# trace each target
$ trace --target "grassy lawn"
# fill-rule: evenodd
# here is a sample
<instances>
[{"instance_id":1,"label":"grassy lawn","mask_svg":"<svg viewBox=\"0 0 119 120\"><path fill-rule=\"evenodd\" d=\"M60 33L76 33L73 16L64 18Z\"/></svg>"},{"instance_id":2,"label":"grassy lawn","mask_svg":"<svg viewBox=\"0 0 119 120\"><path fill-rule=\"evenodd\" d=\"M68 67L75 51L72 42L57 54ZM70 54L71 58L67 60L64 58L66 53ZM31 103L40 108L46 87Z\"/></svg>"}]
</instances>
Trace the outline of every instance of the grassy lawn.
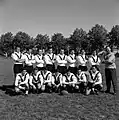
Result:
<instances>
[{"instance_id":1,"label":"grassy lawn","mask_svg":"<svg viewBox=\"0 0 119 120\"><path fill-rule=\"evenodd\" d=\"M0 120L118 120L119 116L117 115L119 112L119 101L115 102L115 98L113 95L109 94L101 93L98 95L93 95L85 96L81 94L76 93L63 96L54 93L50 94L46 93L38 94L30 94L26 97L21 95L17 96L10 96L9 94L5 94L5 91L1 89L0 92ZM11 60L9 59L0 58L0 86L13 84L12 64L13 64ZM119 78L119 60L116 61L117 65L117 75ZM102 64L102 71L104 74L104 67ZM105 83L105 79L103 82ZM104 85L104 88L105 90L105 86Z\"/></svg>"}]
</instances>

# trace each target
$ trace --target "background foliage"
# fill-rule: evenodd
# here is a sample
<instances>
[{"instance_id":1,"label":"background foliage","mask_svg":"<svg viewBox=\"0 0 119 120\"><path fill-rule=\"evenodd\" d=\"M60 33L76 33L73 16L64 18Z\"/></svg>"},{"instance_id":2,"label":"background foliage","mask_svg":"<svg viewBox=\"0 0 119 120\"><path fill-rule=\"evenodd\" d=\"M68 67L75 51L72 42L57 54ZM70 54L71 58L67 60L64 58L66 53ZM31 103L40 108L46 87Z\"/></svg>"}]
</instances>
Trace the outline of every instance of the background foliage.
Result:
<instances>
[{"instance_id":1,"label":"background foliage","mask_svg":"<svg viewBox=\"0 0 119 120\"><path fill-rule=\"evenodd\" d=\"M5 54L7 53L9 57L12 52L13 52L15 47L18 46L20 46L22 50L29 47L35 47L47 50L48 48L48 47L52 46L54 50L55 53L57 54L61 48L63 48L65 49L67 54L69 53L69 50L73 48L76 51L78 51L83 48L84 49L88 52L92 52L91 51L96 49L101 50L103 49L105 45L110 45L111 47L115 47L119 48L119 25L114 25L110 32L107 31L104 26L97 24L94 26L87 32L81 28L76 28L73 32L69 37L65 38L62 33L54 33L50 39L46 33L45 35L39 34L34 38L27 34L27 33L20 31L14 35L10 32L8 32L4 34L1 35L0 40L0 54L4 55Z\"/></svg>"}]
</instances>

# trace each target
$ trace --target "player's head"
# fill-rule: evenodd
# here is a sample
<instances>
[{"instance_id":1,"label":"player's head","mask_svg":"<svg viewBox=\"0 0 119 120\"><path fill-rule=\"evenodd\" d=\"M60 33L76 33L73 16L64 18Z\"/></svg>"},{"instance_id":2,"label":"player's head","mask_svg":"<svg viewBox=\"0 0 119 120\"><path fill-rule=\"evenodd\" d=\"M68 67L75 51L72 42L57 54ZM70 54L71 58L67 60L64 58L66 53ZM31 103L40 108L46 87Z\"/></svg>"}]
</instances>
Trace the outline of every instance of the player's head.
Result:
<instances>
[{"instance_id":1,"label":"player's head","mask_svg":"<svg viewBox=\"0 0 119 120\"><path fill-rule=\"evenodd\" d=\"M60 53L62 56L64 54L64 50L65 49L61 48Z\"/></svg>"},{"instance_id":2,"label":"player's head","mask_svg":"<svg viewBox=\"0 0 119 120\"><path fill-rule=\"evenodd\" d=\"M71 56L72 55L76 52L72 49L70 51Z\"/></svg>"},{"instance_id":3,"label":"player's head","mask_svg":"<svg viewBox=\"0 0 119 120\"><path fill-rule=\"evenodd\" d=\"M94 56L97 55L97 51L95 49L92 53Z\"/></svg>"},{"instance_id":4,"label":"player's head","mask_svg":"<svg viewBox=\"0 0 119 120\"><path fill-rule=\"evenodd\" d=\"M36 74L38 72L38 68L37 67L33 69L33 73Z\"/></svg>"},{"instance_id":5,"label":"player's head","mask_svg":"<svg viewBox=\"0 0 119 120\"><path fill-rule=\"evenodd\" d=\"M51 48L48 49L49 54L53 53L53 49Z\"/></svg>"},{"instance_id":6,"label":"player's head","mask_svg":"<svg viewBox=\"0 0 119 120\"><path fill-rule=\"evenodd\" d=\"M32 53L32 48L30 46L28 49L27 47L27 52L30 53Z\"/></svg>"},{"instance_id":7,"label":"player's head","mask_svg":"<svg viewBox=\"0 0 119 120\"><path fill-rule=\"evenodd\" d=\"M80 74L82 72L81 68L78 68L77 70L77 74Z\"/></svg>"},{"instance_id":8,"label":"player's head","mask_svg":"<svg viewBox=\"0 0 119 120\"><path fill-rule=\"evenodd\" d=\"M43 53L42 49L39 49L38 52L40 55Z\"/></svg>"},{"instance_id":9,"label":"player's head","mask_svg":"<svg viewBox=\"0 0 119 120\"><path fill-rule=\"evenodd\" d=\"M94 74L98 69L97 66L93 65L91 69Z\"/></svg>"},{"instance_id":10,"label":"player's head","mask_svg":"<svg viewBox=\"0 0 119 120\"><path fill-rule=\"evenodd\" d=\"M23 67L22 70L22 74L24 75L27 71L25 67Z\"/></svg>"},{"instance_id":11,"label":"player's head","mask_svg":"<svg viewBox=\"0 0 119 120\"><path fill-rule=\"evenodd\" d=\"M18 45L16 48L17 53L18 52L20 52L20 47Z\"/></svg>"},{"instance_id":12,"label":"player's head","mask_svg":"<svg viewBox=\"0 0 119 120\"><path fill-rule=\"evenodd\" d=\"M83 49L81 49L81 54L84 55L85 54L85 50Z\"/></svg>"}]
</instances>

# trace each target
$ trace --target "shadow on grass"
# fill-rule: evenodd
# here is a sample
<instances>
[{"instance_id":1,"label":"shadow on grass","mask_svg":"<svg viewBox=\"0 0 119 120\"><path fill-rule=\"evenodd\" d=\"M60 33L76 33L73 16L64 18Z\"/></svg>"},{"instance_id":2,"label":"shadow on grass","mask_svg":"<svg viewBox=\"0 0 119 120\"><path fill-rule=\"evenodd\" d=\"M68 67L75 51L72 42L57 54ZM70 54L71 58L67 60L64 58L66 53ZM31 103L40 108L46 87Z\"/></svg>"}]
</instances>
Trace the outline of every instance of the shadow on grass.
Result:
<instances>
[{"instance_id":1,"label":"shadow on grass","mask_svg":"<svg viewBox=\"0 0 119 120\"><path fill-rule=\"evenodd\" d=\"M14 90L14 85L2 85L1 87L0 85L0 90L5 91L5 94L7 94L11 96L15 96L16 94Z\"/></svg>"}]
</instances>

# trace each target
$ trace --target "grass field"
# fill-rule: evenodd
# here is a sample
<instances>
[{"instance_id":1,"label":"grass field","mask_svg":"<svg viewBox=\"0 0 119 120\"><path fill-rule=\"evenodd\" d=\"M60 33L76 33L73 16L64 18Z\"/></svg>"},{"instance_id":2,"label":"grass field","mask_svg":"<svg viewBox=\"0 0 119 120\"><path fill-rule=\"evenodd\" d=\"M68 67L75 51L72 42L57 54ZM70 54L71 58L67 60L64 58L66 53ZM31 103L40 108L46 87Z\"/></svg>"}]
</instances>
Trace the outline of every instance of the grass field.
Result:
<instances>
[{"instance_id":1,"label":"grass field","mask_svg":"<svg viewBox=\"0 0 119 120\"><path fill-rule=\"evenodd\" d=\"M0 58L0 89L0 120L118 120L119 118L119 101L115 101L115 97L111 94L99 93L99 95L91 95L87 96L80 94L76 93L63 96L61 96L55 93L50 94L46 93L38 94L30 94L27 96L21 96L23 95L15 96L9 96L11 95L4 93L6 92L2 89L2 85L8 85L13 84L12 66L13 62L9 59ZM117 60L117 76L119 76L119 60ZM102 67L102 71L104 71L103 66ZM104 83L105 84L105 81L103 81ZM104 85L104 88L105 90L105 86Z\"/></svg>"}]
</instances>

